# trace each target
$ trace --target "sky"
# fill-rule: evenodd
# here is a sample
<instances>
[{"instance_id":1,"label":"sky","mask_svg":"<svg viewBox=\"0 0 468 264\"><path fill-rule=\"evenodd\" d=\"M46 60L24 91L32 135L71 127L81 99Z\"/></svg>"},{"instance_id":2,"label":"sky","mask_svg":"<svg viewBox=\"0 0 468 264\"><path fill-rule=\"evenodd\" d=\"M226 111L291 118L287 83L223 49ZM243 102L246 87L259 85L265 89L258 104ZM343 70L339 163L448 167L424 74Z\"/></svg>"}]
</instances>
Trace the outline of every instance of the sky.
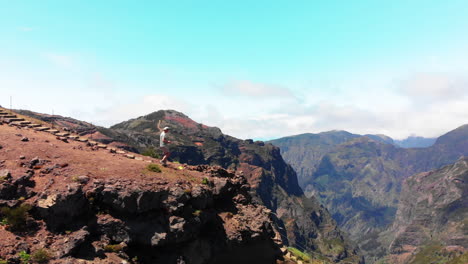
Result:
<instances>
[{"instance_id":1,"label":"sky","mask_svg":"<svg viewBox=\"0 0 468 264\"><path fill-rule=\"evenodd\" d=\"M240 138L271 139L304 133L315 133L332 130L342 130L362 134L384 134L398 140L412 135L436 137L468 122L468 5L468 1L397 0L387 1L362 0L272 1L202 1L96 1L0 0L0 106L9 107L11 96L13 108L72 117L106 127L162 109L172 109L182 112L198 122L220 128L224 133Z\"/></svg>"}]
</instances>

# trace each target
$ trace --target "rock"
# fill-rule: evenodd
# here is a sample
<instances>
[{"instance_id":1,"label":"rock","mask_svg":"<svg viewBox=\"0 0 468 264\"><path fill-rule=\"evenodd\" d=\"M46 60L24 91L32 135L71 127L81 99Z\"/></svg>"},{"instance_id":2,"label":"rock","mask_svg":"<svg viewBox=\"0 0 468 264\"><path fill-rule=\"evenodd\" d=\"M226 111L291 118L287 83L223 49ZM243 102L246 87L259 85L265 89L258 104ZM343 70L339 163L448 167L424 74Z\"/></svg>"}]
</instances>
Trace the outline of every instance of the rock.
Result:
<instances>
[{"instance_id":1,"label":"rock","mask_svg":"<svg viewBox=\"0 0 468 264\"><path fill-rule=\"evenodd\" d=\"M77 182L81 183L82 184L86 184L90 179L90 177L82 175L83 176L78 176L77 178Z\"/></svg>"},{"instance_id":2,"label":"rock","mask_svg":"<svg viewBox=\"0 0 468 264\"><path fill-rule=\"evenodd\" d=\"M109 215L99 216L97 223L100 232L104 234L110 239L118 243L124 242L129 244L130 240L129 229L122 220L114 218Z\"/></svg>"},{"instance_id":3,"label":"rock","mask_svg":"<svg viewBox=\"0 0 468 264\"><path fill-rule=\"evenodd\" d=\"M126 154L125 156L130 159L135 159L135 156L130 154Z\"/></svg>"},{"instance_id":4,"label":"rock","mask_svg":"<svg viewBox=\"0 0 468 264\"><path fill-rule=\"evenodd\" d=\"M21 186L34 187L35 183L32 179L31 181L31 179L34 174L34 172L32 171L28 171L27 174L24 175L15 180L14 183L15 184L18 186Z\"/></svg>"},{"instance_id":5,"label":"rock","mask_svg":"<svg viewBox=\"0 0 468 264\"><path fill-rule=\"evenodd\" d=\"M181 232L183 232L184 227L185 223L185 221L183 218L175 216L171 216L170 218L169 216L170 231L174 233Z\"/></svg>"},{"instance_id":6,"label":"rock","mask_svg":"<svg viewBox=\"0 0 468 264\"><path fill-rule=\"evenodd\" d=\"M0 170L0 200L9 200L14 199L17 194L17 188L18 186L11 181L12 177L9 171L4 169L5 170Z\"/></svg>"},{"instance_id":7,"label":"rock","mask_svg":"<svg viewBox=\"0 0 468 264\"><path fill-rule=\"evenodd\" d=\"M12 178L11 175L10 171L6 169L2 169L1 171L0 169L0 181L4 180L8 180Z\"/></svg>"},{"instance_id":8,"label":"rock","mask_svg":"<svg viewBox=\"0 0 468 264\"><path fill-rule=\"evenodd\" d=\"M25 156L22 155L18 158L22 160L25 159Z\"/></svg>"},{"instance_id":9,"label":"rock","mask_svg":"<svg viewBox=\"0 0 468 264\"><path fill-rule=\"evenodd\" d=\"M21 141L26 142L30 141L29 140L27 137L23 137L21 140Z\"/></svg>"},{"instance_id":10,"label":"rock","mask_svg":"<svg viewBox=\"0 0 468 264\"><path fill-rule=\"evenodd\" d=\"M229 190L230 184L230 183L227 178L214 178L213 181L214 188L213 193L215 195L221 195L225 193Z\"/></svg>"},{"instance_id":11,"label":"rock","mask_svg":"<svg viewBox=\"0 0 468 264\"><path fill-rule=\"evenodd\" d=\"M37 164L39 164L40 160L38 157L33 158L29 163L29 166L27 167L31 168Z\"/></svg>"},{"instance_id":12,"label":"rock","mask_svg":"<svg viewBox=\"0 0 468 264\"><path fill-rule=\"evenodd\" d=\"M41 170L41 173L45 174L49 174L50 173L56 168L57 168L55 165L53 166L49 166L44 169Z\"/></svg>"},{"instance_id":13,"label":"rock","mask_svg":"<svg viewBox=\"0 0 468 264\"><path fill-rule=\"evenodd\" d=\"M83 226L86 222L86 217L89 211L89 202L82 190L79 184L69 185L67 190L54 191L42 193L39 197L42 197L36 203L36 210L46 223L49 229L56 230L60 230L77 228Z\"/></svg>"},{"instance_id":14,"label":"rock","mask_svg":"<svg viewBox=\"0 0 468 264\"><path fill-rule=\"evenodd\" d=\"M204 209L209 206L213 205L213 200L212 193L207 190L207 189L202 187L202 185L196 185L192 188L191 193L192 198L190 201L193 207L197 209Z\"/></svg>"},{"instance_id":15,"label":"rock","mask_svg":"<svg viewBox=\"0 0 468 264\"><path fill-rule=\"evenodd\" d=\"M281 247L280 249L283 255L285 255L288 251L287 247Z\"/></svg>"},{"instance_id":16,"label":"rock","mask_svg":"<svg viewBox=\"0 0 468 264\"><path fill-rule=\"evenodd\" d=\"M55 242L51 247L56 253L56 257L61 258L66 257L72 255L78 251L80 246L87 240L90 234L86 228L82 228L82 229L73 233L62 239Z\"/></svg>"},{"instance_id":17,"label":"rock","mask_svg":"<svg viewBox=\"0 0 468 264\"><path fill-rule=\"evenodd\" d=\"M167 235L167 233L155 233L151 239L151 245L154 246L163 245L165 243Z\"/></svg>"}]
</instances>

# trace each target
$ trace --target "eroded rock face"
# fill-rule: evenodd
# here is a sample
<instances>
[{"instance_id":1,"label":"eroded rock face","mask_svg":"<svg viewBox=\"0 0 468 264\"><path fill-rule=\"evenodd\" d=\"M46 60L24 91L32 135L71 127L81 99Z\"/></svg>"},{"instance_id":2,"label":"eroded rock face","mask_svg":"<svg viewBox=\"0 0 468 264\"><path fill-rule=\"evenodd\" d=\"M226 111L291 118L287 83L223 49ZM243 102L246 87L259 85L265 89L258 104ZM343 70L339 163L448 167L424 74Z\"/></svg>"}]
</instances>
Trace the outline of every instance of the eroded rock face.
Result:
<instances>
[{"instance_id":1,"label":"eroded rock face","mask_svg":"<svg viewBox=\"0 0 468 264\"><path fill-rule=\"evenodd\" d=\"M41 218L43 218L47 224L49 229L56 231L72 229L75 229L85 224L91 213L89 202L82 190L81 185L77 184L67 186L66 190L49 190L39 195L40 199L37 200L36 209Z\"/></svg>"},{"instance_id":2,"label":"eroded rock face","mask_svg":"<svg viewBox=\"0 0 468 264\"><path fill-rule=\"evenodd\" d=\"M250 203L250 188L246 180L242 175L227 171L219 167L200 166L186 166L187 173L195 172L205 174L206 182L185 182L147 185L134 180L116 179L97 180L92 179L87 183L76 183L65 185L57 185L33 196L30 200L33 204L31 212L37 221L44 221L48 234L41 243L53 253L51 257L62 263L71 262L77 258L87 259L106 258L105 252L115 252L121 260L127 261L137 256L139 263L192 263L196 264L227 263L238 263L246 257L256 263L272 263L282 256L279 246L272 239L275 235L268 210L263 206ZM4 254L7 259L16 258L12 250L12 255ZM260 248L265 251L253 252L252 247ZM10 186L15 186L9 178ZM26 251L31 245L26 244ZM110 261L102 263L118 263Z\"/></svg>"}]
</instances>

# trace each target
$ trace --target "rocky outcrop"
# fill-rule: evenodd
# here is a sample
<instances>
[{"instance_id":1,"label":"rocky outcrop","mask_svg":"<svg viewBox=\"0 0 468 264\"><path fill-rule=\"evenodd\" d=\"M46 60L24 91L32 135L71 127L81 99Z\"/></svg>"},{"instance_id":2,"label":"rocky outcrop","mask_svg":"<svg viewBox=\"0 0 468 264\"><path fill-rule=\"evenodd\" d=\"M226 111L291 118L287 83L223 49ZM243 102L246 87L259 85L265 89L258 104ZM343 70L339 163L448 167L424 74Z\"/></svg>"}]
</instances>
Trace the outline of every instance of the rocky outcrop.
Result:
<instances>
[{"instance_id":1,"label":"rocky outcrop","mask_svg":"<svg viewBox=\"0 0 468 264\"><path fill-rule=\"evenodd\" d=\"M173 185L163 182L153 184L127 179L112 178L104 180L90 180L87 184L73 183L56 185L24 199L24 203L31 205L30 213L38 224L35 232L46 237L39 243L29 243L30 236L25 245L26 252L38 247L49 249L51 259L71 261L76 258L85 259L106 259L107 253L116 253L122 261L132 261L138 263L273 263L283 255L273 240L275 234L268 210L263 206L251 203L250 187L244 176L223 169L206 166L185 166L185 173L206 175L204 181L181 181ZM18 182L12 174L1 171L7 176L2 183L2 190L12 188L11 192L2 192L1 199L8 200L3 204L13 208L18 205L7 201L12 199L16 201ZM0 257L14 261L19 251L15 246L0 242L1 246Z\"/></svg>"}]
</instances>

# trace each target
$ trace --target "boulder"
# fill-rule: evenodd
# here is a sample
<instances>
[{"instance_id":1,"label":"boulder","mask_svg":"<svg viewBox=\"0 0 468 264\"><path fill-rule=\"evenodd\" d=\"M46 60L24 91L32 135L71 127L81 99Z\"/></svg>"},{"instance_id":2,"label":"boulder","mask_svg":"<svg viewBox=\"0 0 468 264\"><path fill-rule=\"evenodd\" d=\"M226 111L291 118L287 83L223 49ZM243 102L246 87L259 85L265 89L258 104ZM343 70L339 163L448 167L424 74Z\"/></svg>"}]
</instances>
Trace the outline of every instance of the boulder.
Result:
<instances>
[{"instance_id":1,"label":"boulder","mask_svg":"<svg viewBox=\"0 0 468 264\"><path fill-rule=\"evenodd\" d=\"M62 258L70 256L78 252L79 248L86 242L90 234L86 228L82 228L82 229L70 234L59 240L54 243L51 247L56 254L56 258Z\"/></svg>"}]
</instances>

